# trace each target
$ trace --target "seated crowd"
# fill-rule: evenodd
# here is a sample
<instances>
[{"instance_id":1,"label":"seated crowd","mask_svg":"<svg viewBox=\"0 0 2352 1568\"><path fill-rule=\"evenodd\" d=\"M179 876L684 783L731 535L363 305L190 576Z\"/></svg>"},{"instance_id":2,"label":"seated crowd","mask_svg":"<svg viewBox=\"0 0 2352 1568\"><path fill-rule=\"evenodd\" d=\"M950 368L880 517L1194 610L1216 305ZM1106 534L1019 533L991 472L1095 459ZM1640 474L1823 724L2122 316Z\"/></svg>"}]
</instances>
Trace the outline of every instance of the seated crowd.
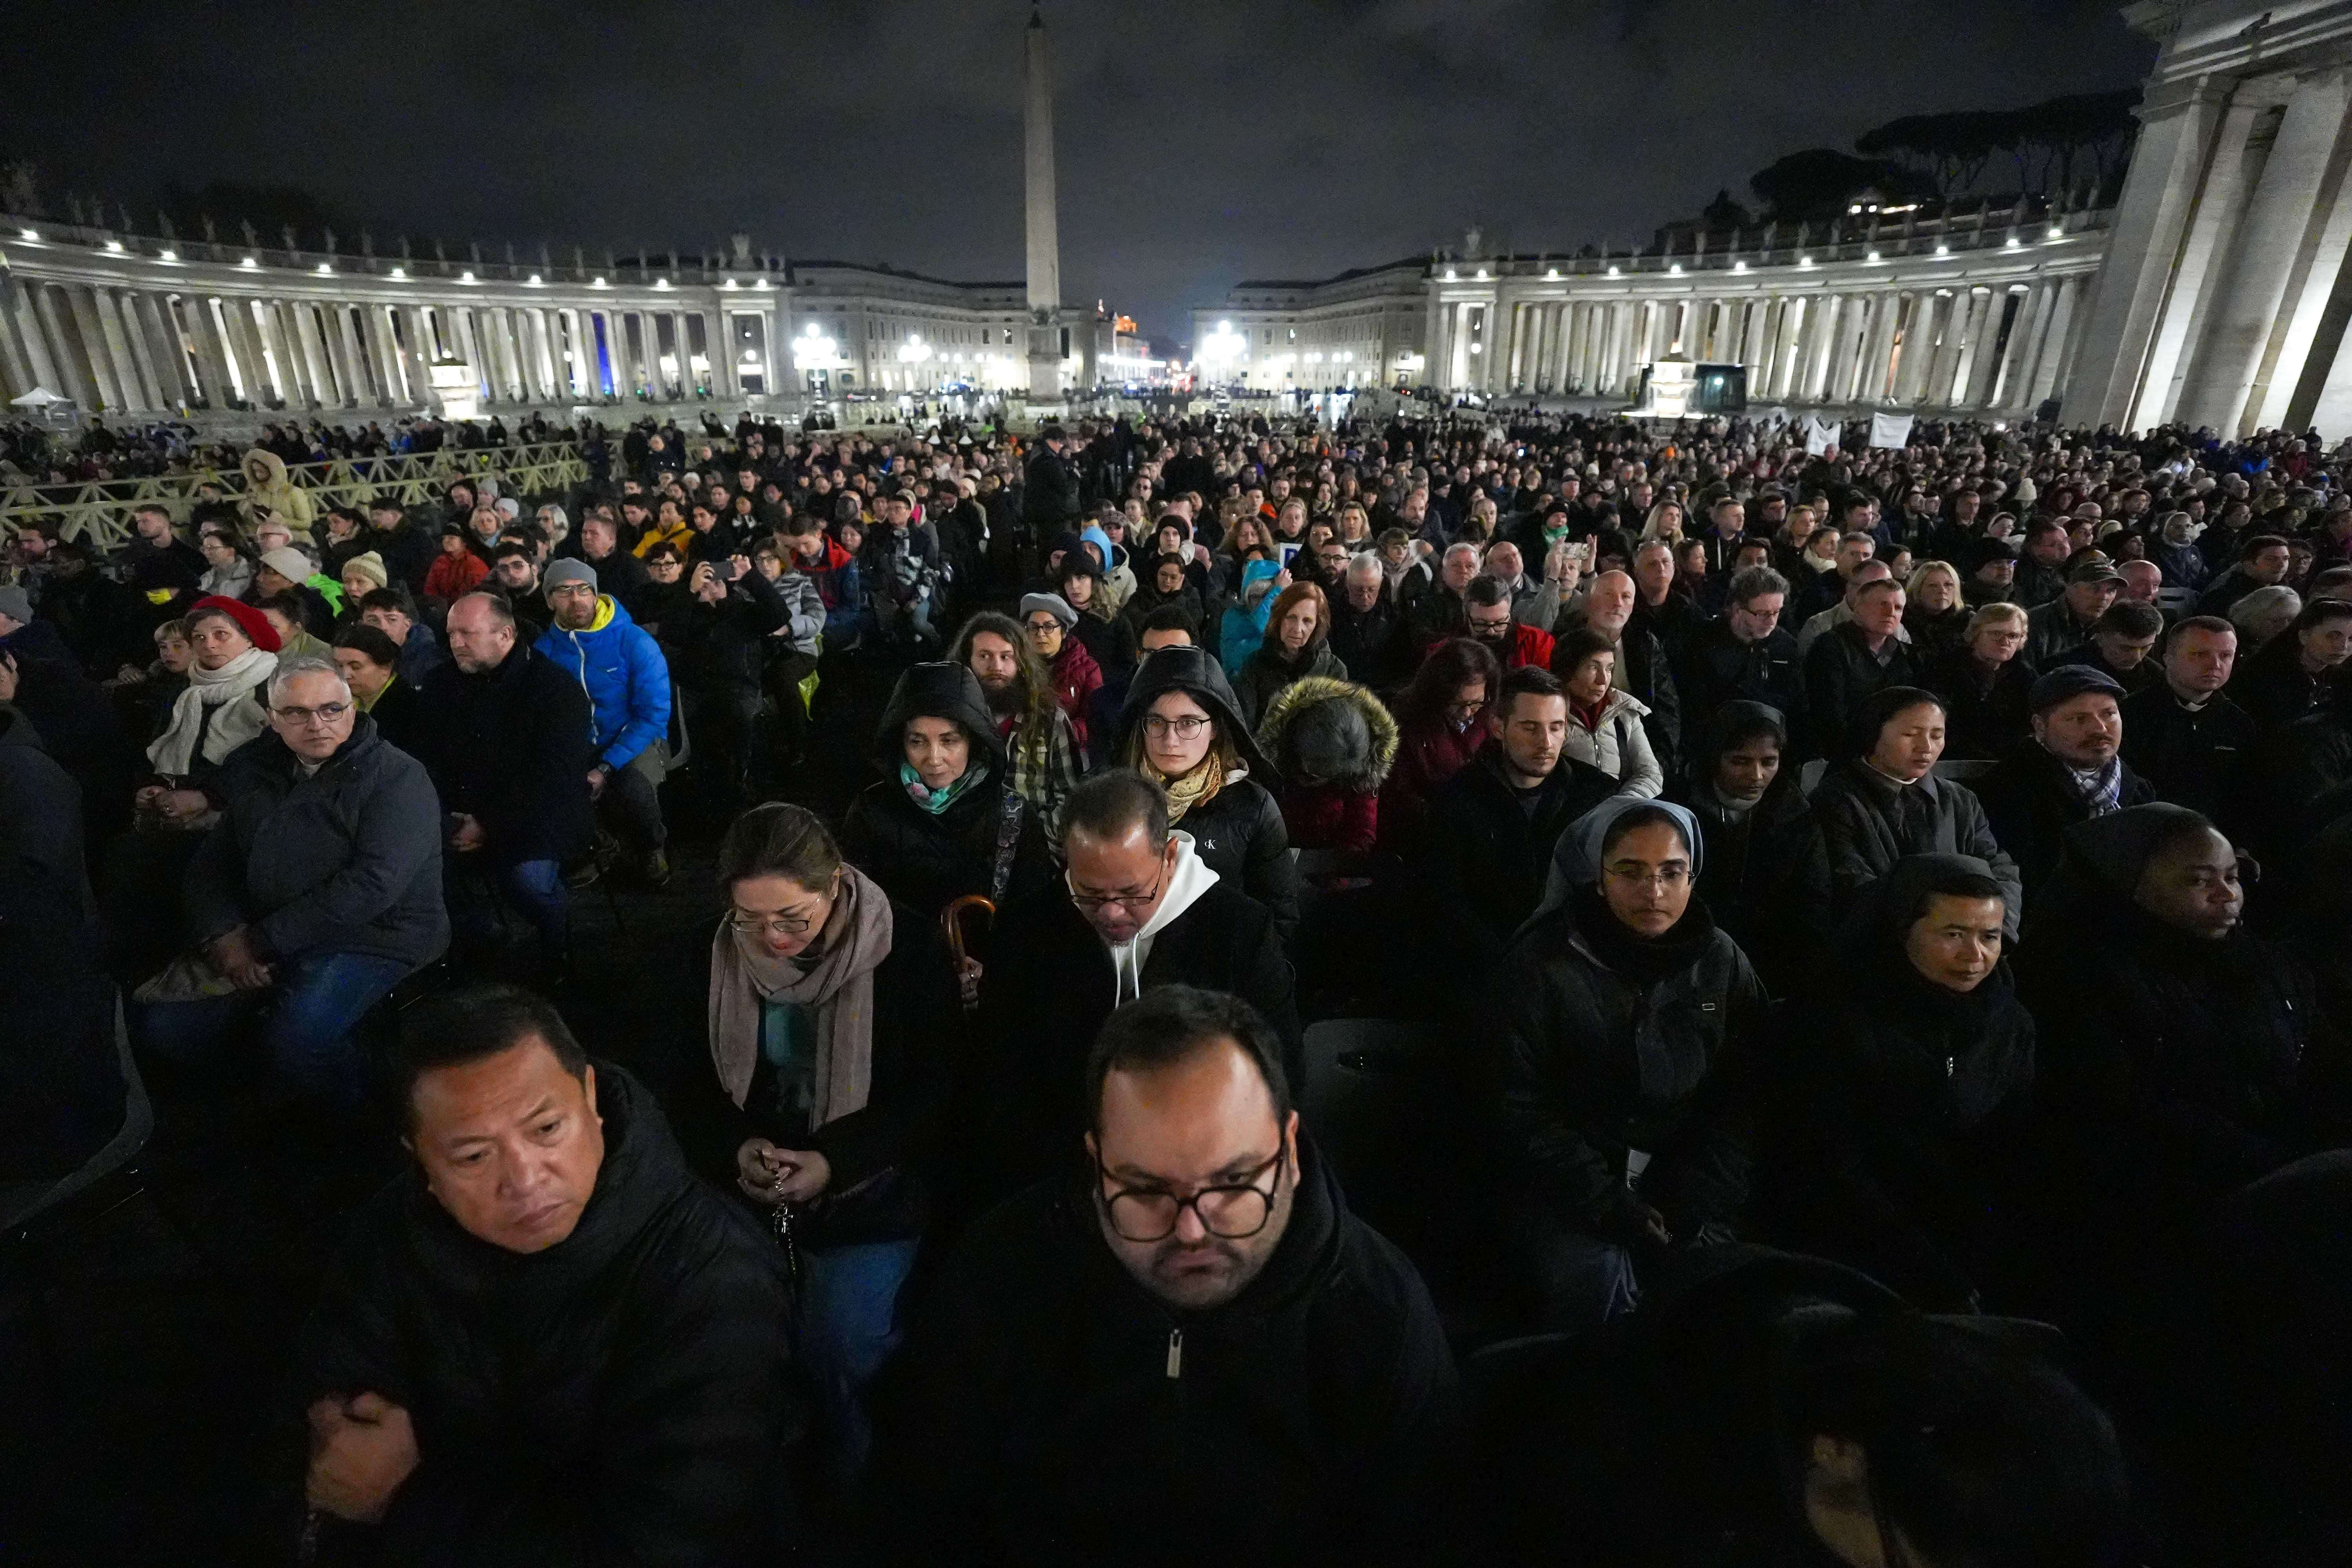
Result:
<instances>
[{"instance_id":1,"label":"seated crowd","mask_svg":"<svg viewBox=\"0 0 2352 1568\"><path fill-rule=\"evenodd\" d=\"M0 989L27 1029L0 1053L8 1174L66 1171L110 1135L123 1093L83 1016L121 995L142 1062L197 1076L242 1058L323 1124L403 1147L404 1173L359 1208L294 1355L309 1434L304 1544L318 1562L752 1563L813 1542L845 1563L1839 1563L1856 1567L2340 1562L2352 1546L2340 1423L2352 1078L2352 461L2310 439L1927 425L1906 448L1812 453L1789 426L1715 420L1668 432L1583 416L1299 427L1204 417L874 440L745 417L594 435L600 471L572 494L524 498L466 479L428 502L322 503L257 447L241 495L136 508L121 549L25 530L0 587ZM574 892L670 881L673 831L717 852L712 907L632 941L626 1066L574 1038ZM1369 1142L1361 1097L1386 1094L1409 1133ZM1413 1044L1386 1065L1354 1018Z\"/></svg>"}]
</instances>

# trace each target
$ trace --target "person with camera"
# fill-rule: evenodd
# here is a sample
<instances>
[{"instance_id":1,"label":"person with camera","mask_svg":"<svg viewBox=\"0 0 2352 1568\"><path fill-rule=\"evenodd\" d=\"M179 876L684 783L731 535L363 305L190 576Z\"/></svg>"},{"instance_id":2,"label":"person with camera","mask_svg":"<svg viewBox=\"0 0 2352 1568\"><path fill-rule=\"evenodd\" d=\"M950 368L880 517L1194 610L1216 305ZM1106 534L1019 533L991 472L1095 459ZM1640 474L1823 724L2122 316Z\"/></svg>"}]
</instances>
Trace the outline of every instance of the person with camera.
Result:
<instances>
[{"instance_id":1,"label":"person with camera","mask_svg":"<svg viewBox=\"0 0 2352 1568\"><path fill-rule=\"evenodd\" d=\"M665 642L684 708L687 729L699 755L697 769L709 808L721 821L752 799L762 781L763 733L768 701L765 684L771 638L780 632L812 642L822 631L824 612L813 586L803 576L771 578L754 568L749 556L738 553L719 561L698 561L689 572L688 602L664 624Z\"/></svg>"}]
</instances>

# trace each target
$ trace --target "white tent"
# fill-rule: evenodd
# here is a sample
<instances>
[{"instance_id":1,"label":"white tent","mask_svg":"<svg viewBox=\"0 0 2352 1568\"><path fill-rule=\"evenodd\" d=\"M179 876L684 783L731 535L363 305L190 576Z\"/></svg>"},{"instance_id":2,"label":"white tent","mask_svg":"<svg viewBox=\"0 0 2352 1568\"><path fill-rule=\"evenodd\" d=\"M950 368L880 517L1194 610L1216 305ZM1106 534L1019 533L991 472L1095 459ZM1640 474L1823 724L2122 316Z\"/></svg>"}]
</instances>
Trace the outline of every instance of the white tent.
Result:
<instances>
[{"instance_id":1,"label":"white tent","mask_svg":"<svg viewBox=\"0 0 2352 1568\"><path fill-rule=\"evenodd\" d=\"M45 409L56 405L68 403L72 400L37 384L33 389L19 396L10 400L10 406L35 409Z\"/></svg>"}]
</instances>

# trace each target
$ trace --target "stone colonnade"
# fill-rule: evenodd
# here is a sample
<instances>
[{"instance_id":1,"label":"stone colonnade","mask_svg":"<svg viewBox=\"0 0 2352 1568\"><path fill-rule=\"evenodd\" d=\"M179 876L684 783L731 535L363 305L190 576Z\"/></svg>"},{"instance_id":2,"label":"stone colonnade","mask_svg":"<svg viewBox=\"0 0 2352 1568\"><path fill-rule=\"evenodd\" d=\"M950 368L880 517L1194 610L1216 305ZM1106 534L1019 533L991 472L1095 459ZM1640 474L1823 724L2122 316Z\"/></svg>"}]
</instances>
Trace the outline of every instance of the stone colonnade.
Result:
<instances>
[{"instance_id":1,"label":"stone colonnade","mask_svg":"<svg viewBox=\"0 0 2352 1568\"><path fill-rule=\"evenodd\" d=\"M1744 365L1748 402L1874 405L1924 410L2028 413L2065 387L2081 341L2084 299L2097 260L2095 235L2082 235L2062 265L1937 266L1913 279L1815 268L1744 268L1727 277L1675 284L1654 277L1612 284L1588 278L1552 282L1504 278L1488 289L1465 293L1437 283L1431 335L1431 380L1449 390L1627 398L1636 395L1643 367L1673 353L1695 362ZM1734 283L1738 291L1717 292L1709 284Z\"/></svg>"}]
</instances>

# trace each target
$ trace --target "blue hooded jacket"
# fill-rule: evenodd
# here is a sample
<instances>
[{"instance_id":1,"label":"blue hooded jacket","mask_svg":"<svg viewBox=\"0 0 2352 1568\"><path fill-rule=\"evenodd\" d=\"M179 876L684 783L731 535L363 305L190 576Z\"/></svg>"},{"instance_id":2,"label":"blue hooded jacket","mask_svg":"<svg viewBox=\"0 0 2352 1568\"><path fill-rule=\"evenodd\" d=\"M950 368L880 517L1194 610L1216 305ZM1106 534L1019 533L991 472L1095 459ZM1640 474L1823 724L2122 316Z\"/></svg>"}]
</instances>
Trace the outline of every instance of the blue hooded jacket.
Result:
<instances>
[{"instance_id":1,"label":"blue hooded jacket","mask_svg":"<svg viewBox=\"0 0 2352 1568\"><path fill-rule=\"evenodd\" d=\"M533 649L580 683L593 709L593 737L600 763L617 771L667 733L671 706L671 684L666 658L656 643L610 595L599 594L596 615L587 628L576 632L553 625L535 642Z\"/></svg>"},{"instance_id":2,"label":"blue hooded jacket","mask_svg":"<svg viewBox=\"0 0 2352 1568\"><path fill-rule=\"evenodd\" d=\"M1279 576L1284 568L1276 562L1254 561L1244 564L1234 604L1225 610L1221 631L1219 659L1228 672L1237 672L1262 642L1276 591L1269 587L1254 606L1247 606L1248 590L1255 584Z\"/></svg>"}]
</instances>

